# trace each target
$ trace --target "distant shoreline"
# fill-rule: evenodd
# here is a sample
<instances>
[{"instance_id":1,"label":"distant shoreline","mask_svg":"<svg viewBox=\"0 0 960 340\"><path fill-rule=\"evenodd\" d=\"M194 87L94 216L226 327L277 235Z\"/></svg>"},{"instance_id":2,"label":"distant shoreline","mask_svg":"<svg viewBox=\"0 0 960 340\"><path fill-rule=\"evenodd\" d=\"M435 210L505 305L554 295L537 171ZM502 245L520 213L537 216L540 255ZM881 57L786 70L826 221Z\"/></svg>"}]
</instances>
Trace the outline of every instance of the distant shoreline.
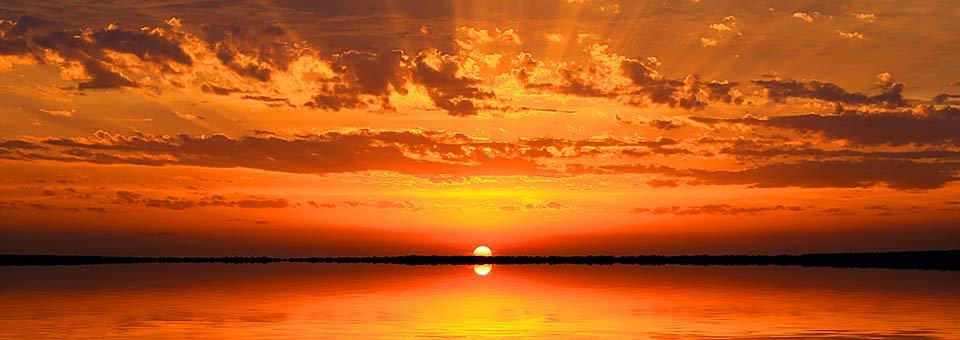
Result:
<instances>
[{"instance_id":1,"label":"distant shoreline","mask_svg":"<svg viewBox=\"0 0 960 340\"><path fill-rule=\"evenodd\" d=\"M960 270L960 250L931 251L869 252L857 253L823 253L792 255L689 255L667 256L656 255L620 256L496 256L489 257L465 256L418 255L375 257L147 257L53 255L0 255L0 266L48 266L126 264L184 263L262 264L275 263L321 263L366 264L431 265L465 265L488 264L511 265L547 265L566 264L589 265L721 265L725 266L756 265L853 268L872 268L938 270L953 271Z\"/></svg>"}]
</instances>

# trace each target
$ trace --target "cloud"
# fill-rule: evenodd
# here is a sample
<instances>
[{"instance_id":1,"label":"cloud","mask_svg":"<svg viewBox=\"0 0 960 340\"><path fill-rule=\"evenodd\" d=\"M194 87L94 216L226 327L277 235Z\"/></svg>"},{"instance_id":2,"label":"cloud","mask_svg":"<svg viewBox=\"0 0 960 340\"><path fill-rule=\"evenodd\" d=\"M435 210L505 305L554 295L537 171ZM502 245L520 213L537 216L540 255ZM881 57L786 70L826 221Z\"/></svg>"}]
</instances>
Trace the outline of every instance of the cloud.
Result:
<instances>
[{"instance_id":1,"label":"cloud","mask_svg":"<svg viewBox=\"0 0 960 340\"><path fill-rule=\"evenodd\" d=\"M583 62L558 63L553 71L546 68L545 63L535 60L529 55L521 55L515 59L513 72L527 89L585 97L596 97L617 100L629 105L644 107L653 103L692 110L702 109L712 103L740 104L743 100L735 82L721 81L703 81L698 75L692 74L680 79L667 78L657 70L661 62L655 58L634 59L608 52L608 46L595 44L584 50L591 57Z\"/></svg>"},{"instance_id":2,"label":"cloud","mask_svg":"<svg viewBox=\"0 0 960 340\"><path fill-rule=\"evenodd\" d=\"M723 18L721 22L712 24L708 26L709 30L707 33L708 36L702 37L700 39L701 46L706 47L713 47L718 46L721 41L727 40L731 37L742 36L742 32L736 30L737 22L737 18L731 15Z\"/></svg>"},{"instance_id":3,"label":"cloud","mask_svg":"<svg viewBox=\"0 0 960 340\"><path fill-rule=\"evenodd\" d=\"M235 93L244 92L240 88L224 87L210 84L202 84L200 88L202 92L226 96Z\"/></svg>"},{"instance_id":4,"label":"cloud","mask_svg":"<svg viewBox=\"0 0 960 340\"><path fill-rule=\"evenodd\" d=\"M322 84L322 90L306 105L310 107L336 111L349 108L371 108L376 107L393 110L389 98L391 94L407 94L407 84L423 86L435 106L454 116L475 116L482 107L474 101L494 98L494 93L480 88L481 80L463 74L461 63L457 56L444 54L434 49L422 51L412 58L398 50L381 54L353 51L348 51L334 56L332 67L335 76Z\"/></svg>"},{"instance_id":5,"label":"cloud","mask_svg":"<svg viewBox=\"0 0 960 340\"><path fill-rule=\"evenodd\" d=\"M814 17L809 14L805 12L796 12L792 14L792 17L797 19L808 23L812 23L814 21Z\"/></svg>"},{"instance_id":6,"label":"cloud","mask_svg":"<svg viewBox=\"0 0 960 340\"><path fill-rule=\"evenodd\" d=\"M636 208L631 211L638 214L646 213L654 215L660 215L669 214L678 216L701 215L756 215L779 211L790 211L794 212L807 210L803 207L799 206L786 206L782 205L764 206L734 206L726 204L711 204L707 205L684 207L675 206L648 208Z\"/></svg>"},{"instance_id":7,"label":"cloud","mask_svg":"<svg viewBox=\"0 0 960 340\"><path fill-rule=\"evenodd\" d=\"M960 180L960 162L928 162L882 159L802 161L788 163L777 163L761 165L734 170L679 169L661 165L645 164L625 164L594 166L578 164L567 164L565 173L577 175L655 174L678 178L690 179L685 184L692 185L743 185L760 188L796 187L805 188L863 188L882 185L899 190L923 190L940 188L950 182Z\"/></svg>"},{"instance_id":8,"label":"cloud","mask_svg":"<svg viewBox=\"0 0 960 340\"><path fill-rule=\"evenodd\" d=\"M288 98L278 97L265 96L261 95L244 95L240 97L241 99L258 101L266 103L267 106L275 107L280 106L286 106L293 107L293 105Z\"/></svg>"},{"instance_id":9,"label":"cloud","mask_svg":"<svg viewBox=\"0 0 960 340\"><path fill-rule=\"evenodd\" d=\"M265 198L253 196L240 199L228 199L224 196L216 195L208 196L195 199L177 197L173 196L157 197L145 197L144 195L127 191L116 191L114 202L118 204L137 205L154 208L161 208L175 210L183 210L195 208L210 207L234 207L255 209L272 208L286 208L291 206L287 199L281 198Z\"/></svg>"},{"instance_id":10,"label":"cloud","mask_svg":"<svg viewBox=\"0 0 960 340\"><path fill-rule=\"evenodd\" d=\"M765 96L773 102L783 103L789 98L805 98L846 104L865 105L881 105L891 107L901 107L906 105L902 92L905 84L893 81L889 73L880 73L876 85L882 92L876 95L869 95L857 92L849 92L837 85L832 83L817 81L802 82L797 80L776 78L752 80L752 82L764 89Z\"/></svg>"},{"instance_id":11,"label":"cloud","mask_svg":"<svg viewBox=\"0 0 960 340\"><path fill-rule=\"evenodd\" d=\"M516 145L481 141L463 135L432 132L390 131L377 132L363 130L352 133L331 132L317 135L304 135L289 140L273 136L232 138L221 135L203 136L166 136L138 135L128 136L99 132L91 138L54 138L43 141L44 149L38 149L35 144L22 141L5 141L1 144L7 152L0 154L0 158L27 160L50 160L68 162L86 162L104 164L130 164L154 166L173 165L191 165L211 167L243 167L294 173L331 173L382 170L415 175L502 174L532 174L541 172L536 162L520 157L522 149Z\"/></svg>"},{"instance_id":12,"label":"cloud","mask_svg":"<svg viewBox=\"0 0 960 340\"><path fill-rule=\"evenodd\" d=\"M41 202L31 202L20 200L15 200L13 201L0 201L0 210L11 210L28 209L44 211L58 211L77 212L81 209L74 207L68 207L62 206Z\"/></svg>"},{"instance_id":13,"label":"cloud","mask_svg":"<svg viewBox=\"0 0 960 340\"><path fill-rule=\"evenodd\" d=\"M960 108L952 107L936 108L929 106L923 106L913 110L878 111L838 109L838 113L830 115L814 114L769 117L762 119L750 117L735 119L721 119L698 117L691 117L692 120L707 124L731 123L788 129L805 133L816 133L832 139L845 140L858 145L890 145L894 146L911 145L960 145L960 137L957 133L960 129Z\"/></svg>"},{"instance_id":14,"label":"cloud","mask_svg":"<svg viewBox=\"0 0 960 340\"><path fill-rule=\"evenodd\" d=\"M443 175L532 175L555 176L560 172L537 162L541 158L564 159L607 157L690 154L677 140L662 136L651 140L634 138L620 139L606 136L584 139L572 139L541 137L519 139L512 141L494 141L441 131L382 131L358 130L299 135L292 138L282 138L272 134L261 134L236 138L221 135L199 136L182 135L172 136L136 134L130 135L113 134L101 131L88 138L48 138L39 143L23 141L0 141L0 158L27 161L43 160L105 164L129 164L150 166L187 165L210 167L242 167L290 173L332 173L374 171L389 171L420 176Z\"/></svg>"},{"instance_id":15,"label":"cloud","mask_svg":"<svg viewBox=\"0 0 960 340\"><path fill-rule=\"evenodd\" d=\"M877 14L866 12L856 12L852 14L856 19L864 21L871 22L871 23L877 20L878 18Z\"/></svg>"},{"instance_id":16,"label":"cloud","mask_svg":"<svg viewBox=\"0 0 960 340\"><path fill-rule=\"evenodd\" d=\"M493 93L479 88L480 79L476 79L459 74L461 69L460 63L452 56L442 54L436 50L427 50L419 54L414 60L413 80L417 83L425 86L429 96L436 106L455 116L471 116L477 114L477 107L473 100L493 98Z\"/></svg>"},{"instance_id":17,"label":"cloud","mask_svg":"<svg viewBox=\"0 0 960 340\"><path fill-rule=\"evenodd\" d=\"M679 123L671 119L659 118L660 119L655 119L648 121L648 125L654 128L662 130L671 130L679 128L685 124Z\"/></svg>"},{"instance_id":18,"label":"cloud","mask_svg":"<svg viewBox=\"0 0 960 340\"><path fill-rule=\"evenodd\" d=\"M943 104L956 105L960 105L960 100L954 100L956 99L960 99L960 95L942 93L932 98L931 102L934 104Z\"/></svg>"},{"instance_id":19,"label":"cloud","mask_svg":"<svg viewBox=\"0 0 960 340\"><path fill-rule=\"evenodd\" d=\"M136 193L128 191L116 191L116 201L124 203L134 203L139 202L142 196Z\"/></svg>"},{"instance_id":20,"label":"cloud","mask_svg":"<svg viewBox=\"0 0 960 340\"><path fill-rule=\"evenodd\" d=\"M676 180L672 179L652 179L654 180L649 180L644 183L649 186L655 188L661 188L668 187L672 188L674 187L678 187L680 183Z\"/></svg>"},{"instance_id":21,"label":"cloud","mask_svg":"<svg viewBox=\"0 0 960 340\"><path fill-rule=\"evenodd\" d=\"M658 104L666 104L673 107L678 107L690 110L702 109L712 102L719 102L731 104L740 104L743 99L736 87L739 83L726 81L702 81L698 75L688 75L682 80L663 77L655 68L660 63L649 59L644 61L638 60L624 60L625 73L636 88L630 90L632 97L628 103L638 104L637 96Z\"/></svg>"},{"instance_id":22,"label":"cloud","mask_svg":"<svg viewBox=\"0 0 960 340\"><path fill-rule=\"evenodd\" d=\"M890 159L913 160L960 160L960 151L940 150L877 151L869 151L849 149L826 149L816 148L805 145L778 144L776 141L764 140L738 139L718 151L722 154L732 155L741 160L765 160L775 158L787 158L792 160L801 159L814 159L818 160L829 159Z\"/></svg>"},{"instance_id":23,"label":"cloud","mask_svg":"<svg viewBox=\"0 0 960 340\"><path fill-rule=\"evenodd\" d=\"M409 83L422 86L436 106L451 115L471 117L487 106L476 101L495 98L492 91L482 89L481 80L463 73L466 55L448 55L433 49L422 50L411 57L398 50L380 53L349 50L324 58L308 46L295 42L283 28L274 25L255 30L246 26L209 24L200 26L195 32L185 29L180 19L167 20L168 29L144 27L138 30L125 30L114 24L98 29L70 29L39 19L25 16L16 21L4 21L0 28L0 55L27 55L42 63L59 65L64 79L77 81L80 90L98 90L168 85L180 88L196 84L203 93L225 96L238 95L239 99L258 101L268 106L296 106L335 111L346 109L391 110L390 95L407 95ZM480 30L464 27L457 41L464 53L489 47L522 45L519 35L512 29ZM285 86L295 86L296 91L316 91L308 101L293 102L291 98L300 94L287 92ZM195 59L203 61L193 68Z\"/></svg>"},{"instance_id":24,"label":"cloud","mask_svg":"<svg viewBox=\"0 0 960 340\"><path fill-rule=\"evenodd\" d=\"M564 207L564 205L558 202L550 201L552 202L540 203L531 203L516 205L503 205L498 208L502 210L512 211L529 210L560 209Z\"/></svg>"},{"instance_id":25,"label":"cloud","mask_svg":"<svg viewBox=\"0 0 960 340\"><path fill-rule=\"evenodd\" d=\"M164 29L144 27L138 30L124 30L112 24L105 28L77 30L73 29L64 29L61 25L38 18L27 16L23 16L15 21L7 21L1 28L3 33L0 37L0 53L28 55L41 62L59 65L63 75L78 82L78 89L84 90L111 89L125 87L139 87L138 83L132 78L132 72L127 71L122 58L115 58L114 54L130 55L140 62L152 64L163 70L169 70L170 64L192 65L193 60L180 46L177 42L170 38Z\"/></svg>"},{"instance_id":26,"label":"cloud","mask_svg":"<svg viewBox=\"0 0 960 340\"><path fill-rule=\"evenodd\" d=\"M25 141L15 140L9 140L7 141L0 141L0 149L15 150L19 149L22 150L41 150L47 148L38 144Z\"/></svg>"},{"instance_id":27,"label":"cloud","mask_svg":"<svg viewBox=\"0 0 960 340\"><path fill-rule=\"evenodd\" d=\"M687 185L745 185L753 187L853 188L883 185L900 190L918 190L939 188L957 179L960 168L956 153L948 150L908 151L821 150L808 147L782 145L763 148L741 143L721 147L718 152L757 161L781 157L776 163L755 163L739 169L681 169L654 163L582 164L582 160L603 156L606 160L655 155L690 155L704 151L689 150L686 145L711 145L725 141L696 141L684 143L664 136L651 141L616 139L610 137L576 140L543 137L522 139L511 142L497 142L473 138L465 135L431 131L375 131L362 130L353 132L331 132L285 139L273 136L232 138L220 135L206 136L128 136L99 133L92 138L78 139L46 139L41 150L30 143L3 142L0 158L26 161L43 160L105 164L128 164L152 166L185 165L212 167L242 167L290 173L332 173L374 171L388 171L417 176L453 175L457 176L494 175L568 176L589 175L653 174L662 176L662 182L650 181L649 185L672 186L682 182ZM137 193L118 191L115 200L122 203L136 203L173 209L184 209L204 205L254 206L279 202L247 202L235 199L227 203L216 200L202 202L192 199L161 197L143 197ZM902 136L916 139L915 129L907 128ZM560 162L550 166L537 161L546 157ZM845 125L827 120L824 129ZM889 143L890 134L880 133L875 136ZM751 117L750 122L765 122Z\"/></svg>"},{"instance_id":28,"label":"cloud","mask_svg":"<svg viewBox=\"0 0 960 340\"><path fill-rule=\"evenodd\" d=\"M409 61L402 51L379 54L355 51L350 50L333 56L331 68L336 76L333 80L325 83L320 93L315 96L307 105L315 108L337 111L348 108L367 108L374 106L385 108L391 108L389 97L391 93L406 93L405 85L410 77L409 72Z\"/></svg>"},{"instance_id":29,"label":"cloud","mask_svg":"<svg viewBox=\"0 0 960 340\"><path fill-rule=\"evenodd\" d=\"M39 111L53 117L63 117L68 118L72 117L76 110L70 109L72 110L66 110L46 109L40 109Z\"/></svg>"},{"instance_id":30,"label":"cloud","mask_svg":"<svg viewBox=\"0 0 960 340\"><path fill-rule=\"evenodd\" d=\"M373 206L378 209L395 209L415 211L422 209L420 206L410 202L405 201L401 202L393 201L377 201Z\"/></svg>"},{"instance_id":31,"label":"cloud","mask_svg":"<svg viewBox=\"0 0 960 340\"><path fill-rule=\"evenodd\" d=\"M715 184L724 185L737 184L763 188L780 187L823 188L831 187L840 188L862 188L882 184L894 189L908 190L923 189L934 189L942 187L949 182L960 180L956 172L960 170L960 162L931 163L897 160L863 160L861 161L806 161L765 165L741 170L723 171L693 170L688 174L706 184Z\"/></svg>"},{"instance_id":32,"label":"cloud","mask_svg":"<svg viewBox=\"0 0 960 340\"><path fill-rule=\"evenodd\" d=\"M462 50L469 51L479 49L490 45L497 46L508 46L510 47L523 44L520 37L513 29L505 29L495 28L494 30L478 29L472 27L462 26L457 28L456 32L458 37L454 40L455 44Z\"/></svg>"},{"instance_id":33,"label":"cloud","mask_svg":"<svg viewBox=\"0 0 960 340\"><path fill-rule=\"evenodd\" d=\"M864 35L858 32L847 31L841 30L837 30L838 35L843 38L853 40L861 40L866 39Z\"/></svg>"},{"instance_id":34,"label":"cloud","mask_svg":"<svg viewBox=\"0 0 960 340\"><path fill-rule=\"evenodd\" d=\"M269 81L273 72L278 69L284 71L293 58L292 47L287 38L287 31L277 26L269 26L258 30L236 25L202 25L200 29L202 38L210 50L214 52L217 59L228 68L237 74L264 82Z\"/></svg>"},{"instance_id":35,"label":"cloud","mask_svg":"<svg viewBox=\"0 0 960 340\"><path fill-rule=\"evenodd\" d=\"M204 120L207 118L205 116L189 113L184 113L177 110L175 110L171 112L176 116L182 119L192 121L200 120Z\"/></svg>"},{"instance_id":36,"label":"cloud","mask_svg":"<svg viewBox=\"0 0 960 340\"><path fill-rule=\"evenodd\" d=\"M828 149L813 147L814 143L809 142L791 143L776 139L760 138L748 138L740 137L735 139L710 141L711 144L722 145L716 153L735 156L738 160L750 160L754 161L781 158L793 160L804 159L812 160L839 159L853 160L858 159L889 159L912 160L955 160L960 159L960 151L929 149L915 149L899 151L889 151L854 149Z\"/></svg>"}]
</instances>

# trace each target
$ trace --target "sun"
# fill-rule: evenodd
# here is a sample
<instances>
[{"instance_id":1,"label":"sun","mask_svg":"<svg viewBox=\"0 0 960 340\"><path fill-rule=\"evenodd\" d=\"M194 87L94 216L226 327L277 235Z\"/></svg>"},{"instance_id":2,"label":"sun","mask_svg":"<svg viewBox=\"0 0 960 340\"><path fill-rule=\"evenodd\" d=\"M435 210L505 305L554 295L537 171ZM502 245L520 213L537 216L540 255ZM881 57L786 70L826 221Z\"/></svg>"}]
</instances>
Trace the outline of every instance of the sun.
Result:
<instances>
[{"instance_id":1,"label":"sun","mask_svg":"<svg viewBox=\"0 0 960 340\"><path fill-rule=\"evenodd\" d=\"M492 251L489 247L481 245L481 246L476 247L473 251L473 256L493 256Z\"/></svg>"}]
</instances>

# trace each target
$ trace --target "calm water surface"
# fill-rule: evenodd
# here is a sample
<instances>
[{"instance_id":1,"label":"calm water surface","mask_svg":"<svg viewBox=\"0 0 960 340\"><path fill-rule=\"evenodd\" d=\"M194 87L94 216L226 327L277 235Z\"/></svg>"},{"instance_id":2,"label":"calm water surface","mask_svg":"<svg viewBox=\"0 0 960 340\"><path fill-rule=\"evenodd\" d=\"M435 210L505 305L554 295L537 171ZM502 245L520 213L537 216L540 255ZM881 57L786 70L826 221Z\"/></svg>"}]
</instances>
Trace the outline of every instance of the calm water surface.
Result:
<instances>
[{"instance_id":1,"label":"calm water surface","mask_svg":"<svg viewBox=\"0 0 960 340\"><path fill-rule=\"evenodd\" d=\"M528 337L532 338L773 339L829 338L834 339L960 339L960 273L942 272L771 267L615 266L504 266L486 267L305 264L238 265L219 264L162 264L59 267L0 267L0 338L219 338L489 338Z\"/></svg>"}]
</instances>

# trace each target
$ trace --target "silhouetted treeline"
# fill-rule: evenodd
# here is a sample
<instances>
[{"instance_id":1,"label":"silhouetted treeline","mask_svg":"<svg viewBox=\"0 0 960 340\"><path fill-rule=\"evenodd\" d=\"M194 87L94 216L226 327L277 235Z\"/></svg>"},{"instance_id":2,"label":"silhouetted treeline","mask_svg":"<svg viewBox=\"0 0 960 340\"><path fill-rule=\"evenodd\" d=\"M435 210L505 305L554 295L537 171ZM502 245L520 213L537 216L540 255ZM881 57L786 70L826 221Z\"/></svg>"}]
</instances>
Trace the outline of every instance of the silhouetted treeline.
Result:
<instances>
[{"instance_id":1,"label":"silhouetted treeline","mask_svg":"<svg viewBox=\"0 0 960 340\"><path fill-rule=\"evenodd\" d=\"M858 253L830 253L791 255L692 255L670 256L653 255L629 256L496 256L489 257L463 256L416 255L380 257L301 257L293 258L271 257L125 257L103 256L38 255L0 255L0 266L33 266L115 264L176 263L225 263L234 264L257 263L365 263L415 265L530 264L631 265L767 265L860 268L884 268L938 270L960 270L960 250L941 251L921 251Z\"/></svg>"}]
</instances>

